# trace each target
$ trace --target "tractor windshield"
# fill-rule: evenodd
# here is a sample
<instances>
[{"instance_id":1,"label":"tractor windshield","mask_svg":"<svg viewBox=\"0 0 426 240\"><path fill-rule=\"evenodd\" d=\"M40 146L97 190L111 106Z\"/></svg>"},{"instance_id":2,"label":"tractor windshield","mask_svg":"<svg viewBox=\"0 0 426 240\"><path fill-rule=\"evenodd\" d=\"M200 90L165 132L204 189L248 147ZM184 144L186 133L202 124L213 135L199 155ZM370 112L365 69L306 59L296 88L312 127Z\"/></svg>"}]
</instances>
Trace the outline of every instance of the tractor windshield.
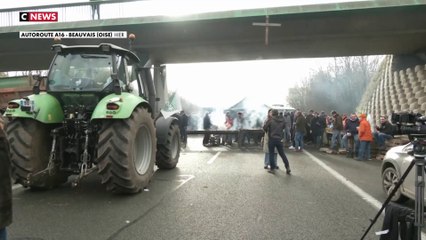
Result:
<instances>
[{"instance_id":1,"label":"tractor windshield","mask_svg":"<svg viewBox=\"0 0 426 240\"><path fill-rule=\"evenodd\" d=\"M48 76L48 87L49 91L101 91L109 89L112 82L111 75L113 72L113 58L111 54L95 53L69 53L65 54L58 54L55 58ZM126 73L123 60L121 56L117 55L115 57L118 76L121 86L126 85Z\"/></svg>"}]
</instances>

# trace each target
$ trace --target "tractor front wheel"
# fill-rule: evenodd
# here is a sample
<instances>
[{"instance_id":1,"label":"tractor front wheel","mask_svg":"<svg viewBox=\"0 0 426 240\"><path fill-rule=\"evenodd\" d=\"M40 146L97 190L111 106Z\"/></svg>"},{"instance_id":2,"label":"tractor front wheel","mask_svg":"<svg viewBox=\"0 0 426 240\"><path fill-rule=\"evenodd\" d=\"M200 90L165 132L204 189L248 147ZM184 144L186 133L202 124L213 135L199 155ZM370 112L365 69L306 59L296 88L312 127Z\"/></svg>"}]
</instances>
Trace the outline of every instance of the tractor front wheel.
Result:
<instances>
[{"instance_id":1,"label":"tractor front wheel","mask_svg":"<svg viewBox=\"0 0 426 240\"><path fill-rule=\"evenodd\" d=\"M157 153L156 163L159 169L171 169L175 168L178 162L180 155L180 132L179 128L177 124L174 123L169 126L167 138L165 144L158 144L157 147L158 150Z\"/></svg>"}]
</instances>

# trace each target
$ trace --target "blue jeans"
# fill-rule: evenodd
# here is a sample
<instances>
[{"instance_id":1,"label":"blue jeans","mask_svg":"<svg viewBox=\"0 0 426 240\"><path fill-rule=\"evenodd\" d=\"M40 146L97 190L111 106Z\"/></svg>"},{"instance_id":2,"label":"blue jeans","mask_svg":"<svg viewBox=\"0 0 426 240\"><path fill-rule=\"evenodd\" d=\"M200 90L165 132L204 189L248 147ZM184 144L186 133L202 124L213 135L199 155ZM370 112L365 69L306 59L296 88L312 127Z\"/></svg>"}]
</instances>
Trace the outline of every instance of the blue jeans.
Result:
<instances>
[{"instance_id":1,"label":"blue jeans","mask_svg":"<svg viewBox=\"0 0 426 240\"><path fill-rule=\"evenodd\" d=\"M268 145L269 151L269 153L274 153L274 150L277 149L278 153L282 159L284 163L286 169L289 169L289 163L287 158L285 154L283 149L284 147L282 141L281 143L281 139L269 139ZM269 161L271 169L275 169L276 167L276 165L274 161L274 154L269 154Z\"/></svg>"},{"instance_id":2,"label":"blue jeans","mask_svg":"<svg viewBox=\"0 0 426 240\"><path fill-rule=\"evenodd\" d=\"M342 139L342 142L343 140L347 152L351 151L356 154L354 155L357 156L357 153L359 149L359 139L358 134L353 135L349 137L348 137L346 133Z\"/></svg>"},{"instance_id":3,"label":"blue jeans","mask_svg":"<svg viewBox=\"0 0 426 240\"><path fill-rule=\"evenodd\" d=\"M380 147L385 147L385 141L393 138L392 136L384 133L378 132L374 132L374 139L376 144Z\"/></svg>"},{"instance_id":4,"label":"blue jeans","mask_svg":"<svg viewBox=\"0 0 426 240\"><path fill-rule=\"evenodd\" d=\"M300 146L300 149L303 149L303 143L304 133L302 132L296 132L295 135L295 146L296 150L299 149L298 146L299 148Z\"/></svg>"},{"instance_id":5,"label":"blue jeans","mask_svg":"<svg viewBox=\"0 0 426 240\"><path fill-rule=\"evenodd\" d=\"M183 143L187 143L187 131L185 126L184 128L180 128L181 138L181 139Z\"/></svg>"},{"instance_id":6,"label":"blue jeans","mask_svg":"<svg viewBox=\"0 0 426 240\"><path fill-rule=\"evenodd\" d=\"M7 233L6 228L2 228L1 230L0 228L0 240L7 240Z\"/></svg>"},{"instance_id":7,"label":"blue jeans","mask_svg":"<svg viewBox=\"0 0 426 240\"><path fill-rule=\"evenodd\" d=\"M286 126L284 130L285 132L285 139L286 143L290 143L291 141L291 136L290 127L288 126Z\"/></svg>"},{"instance_id":8,"label":"blue jeans","mask_svg":"<svg viewBox=\"0 0 426 240\"><path fill-rule=\"evenodd\" d=\"M317 148L321 148L323 144L323 141L324 129L319 129L318 131L318 135L317 135L315 140L316 146Z\"/></svg>"},{"instance_id":9,"label":"blue jeans","mask_svg":"<svg viewBox=\"0 0 426 240\"><path fill-rule=\"evenodd\" d=\"M339 130L333 130L332 132L331 145L331 149L335 149L336 145L336 141L338 141L339 145L339 147L335 150L338 150L341 146L341 141L342 143L340 132Z\"/></svg>"},{"instance_id":10,"label":"blue jeans","mask_svg":"<svg viewBox=\"0 0 426 240\"><path fill-rule=\"evenodd\" d=\"M271 164L269 162L269 153L265 153L264 162L264 166L268 166L268 165L270 166ZM274 162L275 164L273 165L277 166L277 153L274 153Z\"/></svg>"},{"instance_id":11,"label":"blue jeans","mask_svg":"<svg viewBox=\"0 0 426 240\"><path fill-rule=\"evenodd\" d=\"M370 145L371 145L369 141L360 141L360 145L359 149L358 158L361 160L369 160L371 158L370 151Z\"/></svg>"}]
</instances>

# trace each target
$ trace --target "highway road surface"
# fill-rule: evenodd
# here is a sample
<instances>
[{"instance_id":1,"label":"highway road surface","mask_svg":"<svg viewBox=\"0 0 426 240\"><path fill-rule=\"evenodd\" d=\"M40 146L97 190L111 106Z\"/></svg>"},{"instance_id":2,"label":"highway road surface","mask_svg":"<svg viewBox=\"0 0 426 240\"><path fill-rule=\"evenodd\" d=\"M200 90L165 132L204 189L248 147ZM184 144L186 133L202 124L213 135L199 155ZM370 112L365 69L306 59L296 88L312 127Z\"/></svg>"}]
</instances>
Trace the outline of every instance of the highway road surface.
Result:
<instances>
[{"instance_id":1,"label":"highway road surface","mask_svg":"<svg viewBox=\"0 0 426 240\"><path fill-rule=\"evenodd\" d=\"M13 195L14 211L14 223L8 228L10 240L81 240L182 239L313 239L341 240L360 239L386 197L381 188L380 171L380 160L361 162L340 155L331 155L308 148L302 153L285 150L290 162L292 170L291 176L285 173L282 161L278 160L279 170L274 174L268 173L263 167L264 154L259 146L251 146L243 148L223 146L207 147L202 146L202 137L190 136L187 148L181 152L181 157L177 168L172 170L156 170L154 177L148 189L136 195L116 195L106 192L98 176L94 174L84 179L78 187L72 188L69 183L55 189L46 191L35 191L15 186ZM374 233L381 230L383 219L382 214L365 239L379 239ZM405 205L412 206L413 202L409 202Z\"/></svg>"}]
</instances>

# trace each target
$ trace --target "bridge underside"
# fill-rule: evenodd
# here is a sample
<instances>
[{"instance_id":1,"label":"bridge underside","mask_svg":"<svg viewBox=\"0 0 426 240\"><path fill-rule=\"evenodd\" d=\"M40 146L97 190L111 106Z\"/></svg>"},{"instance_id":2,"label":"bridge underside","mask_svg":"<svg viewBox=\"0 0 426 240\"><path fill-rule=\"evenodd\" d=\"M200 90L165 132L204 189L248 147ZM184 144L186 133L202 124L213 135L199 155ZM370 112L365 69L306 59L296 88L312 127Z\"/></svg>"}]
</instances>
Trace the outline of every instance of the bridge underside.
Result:
<instances>
[{"instance_id":1,"label":"bridge underside","mask_svg":"<svg viewBox=\"0 0 426 240\"><path fill-rule=\"evenodd\" d=\"M100 24L92 21L57 24L46 24L11 28L8 33L0 33L1 44L0 49L0 71L40 69L47 69L53 54L49 49L54 40L48 39L19 39L18 35L19 31L33 30L56 31L124 31L136 34L137 38L132 48L143 58L149 58L155 63L182 63L296 58L391 54L404 54L424 56L426 49L426 5L415 6L391 7L371 9L291 14L269 15L269 23L280 23L281 27L269 27L267 46L265 40L265 27L253 26L253 23L265 22L265 16L223 18L200 20L165 22L147 22L146 18L116 19L102 20ZM62 43L67 45L80 44L97 44L101 42L110 42L128 48L128 39L111 40L107 39L64 39Z\"/></svg>"}]
</instances>

